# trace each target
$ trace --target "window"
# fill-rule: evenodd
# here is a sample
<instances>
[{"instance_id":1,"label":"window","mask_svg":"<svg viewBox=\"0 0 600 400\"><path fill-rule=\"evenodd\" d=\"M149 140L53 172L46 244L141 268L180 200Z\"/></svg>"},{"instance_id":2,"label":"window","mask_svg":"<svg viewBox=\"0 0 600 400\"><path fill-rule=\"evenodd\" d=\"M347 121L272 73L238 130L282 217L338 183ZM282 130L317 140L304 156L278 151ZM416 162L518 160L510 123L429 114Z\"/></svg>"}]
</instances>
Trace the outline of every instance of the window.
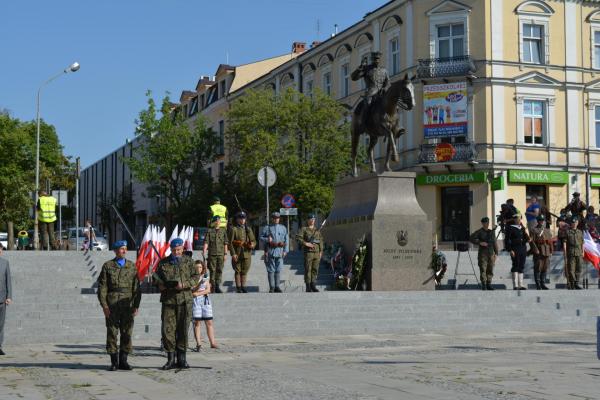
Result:
<instances>
[{"instance_id":1,"label":"window","mask_svg":"<svg viewBox=\"0 0 600 400\"><path fill-rule=\"evenodd\" d=\"M205 108L205 94L202 94L199 99L199 109L201 110Z\"/></svg>"},{"instance_id":2,"label":"window","mask_svg":"<svg viewBox=\"0 0 600 400\"><path fill-rule=\"evenodd\" d=\"M394 38L389 41L389 70L391 75L395 75L399 73L399 66L400 62L399 57L399 43L398 38Z\"/></svg>"},{"instance_id":3,"label":"window","mask_svg":"<svg viewBox=\"0 0 600 400\"><path fill-rule=\"evenodd\" d=\"M546 185L526 185L526 199L525 210L531 203L532 197L536 197L539 205L542 206L547 206L546 201Z\"/></svg>"},{"instance_id":4,"label":"window","mask_svg":"<svg viewBox=\"0 0 600 400\"><path fill-rule=\"evenodd\" d=\"M210 178L212 178L212 167L208 167L207 169L207 173Z\"/></svg>"},{"instance_id":5,"label":"window","mask_svg":"<svg viewBox=\"0 0 600 400\"><path fill-rule=\"evenodd\" d=\"M324 92L328 95L331 95L331 72L325 72L323 75L323 88Z\"/></svg>"},{"instance_id":6,"label":"window","mask_svg":"<svg viewBox=\"0 0 600 400\"><path fill-rule=\"evenodd\" d=\"M524 100L523 106L524 128L524 143L529 144L543 144L544 130L545 123L544 120L544 102L539 100Z\"/></svg>"},{"instance_id":7,"label":"window","mask_svg":"<svg viewBox=\"0 0 600 400\"><path fill-rule=\"evenodd\" d=\"M457 57L465 55L465 47L464 23L456 23L458 24L438 25L437 28L437 58L446 58Z\"/></svg>"},{"instance_id":8,"label":"window","mask_svg":"<svg viewBox=\"0 0 600 400\"><path fill-rule=\"evenodd\" d=\"M224 148L225 136L224 121L222 120L220 121L219 122L219 134L218 153L220 155L224 155Z\"/></svg>"},{"instance_id":9,"label":"window","mask_svg":"<svg viewBox=\"0 0 600 400\"><path fill-rule=\"evenodd\" d=\"M190 117L194 115L198 112L198 97L194 97L191 103L189 115Z\"/></svg>"},{"instance_id":10,"label":"window","mask_svg":"<svg viewBox=\"0 0 600 400\"><path fill-rule=\"evenodd\" d=\"M219 177L222 177L224 174L224 162L219 162L218 166L219 170Z\"/></svg>"},{"instance_id":11,"label":"window","mask_svg":"<svg viewBox=\"0 0 600 400\"><path fill-rule=\"evenodd\" d=\"M596 140L595 139L595 144L597 148L600 148L600 106L595 106L594 109L595 132L595 136Z\"/></svg>"},{"instance_id":12,"label":"window","mask_svg":"<svg viewBox=\"0 0 600 400\"><path fill-rule=\"evenodd\" d=\"M523 30L522 42L523 52L523 62L542 64L544 59L542 50L543 26L541 25L523 23Z\"/></svg>"},{"instance_id":13,"label":"window","mask_svg":"<svg viewBox=\"0 0 600 400\"><path fill-rule=\"evenodd\" d=\"M312 80L307 80L305 84L305 95L310 98L312 99L313 97L313 80L311 79Z\"/></svg>"},{"instance_id":14,"label":"window","mask_svg":"<svg viewBox=\"0 0 600 400\"><path fill-rule=\"evenodd\" d=\"M220 82L220 96L221 98L225 97L226 93L226 81L224 80Z\"/></svg>"},{"instance_id":15,"label":"window","mask_svg":"<svg viewBox=\"0 0 600 400\"><path fill-rule=\"evenodd\" d=\"M593 33L593 37L594 41L593 46L593 51L594 63L593 68L598 69L600 69L600 30L594 30Z\"/></svg>"},{"instance_id":16,"label":"window","mask_svg":"<svg viewBox=\"0 0 600 400\"><path fill-rule=\"evenodd\" d=\"M350 91L350 68L348 63L346 63L341 66L340 82L341 84L341 97L345 97L349 95Z\"/></svg>"}]
</instances>

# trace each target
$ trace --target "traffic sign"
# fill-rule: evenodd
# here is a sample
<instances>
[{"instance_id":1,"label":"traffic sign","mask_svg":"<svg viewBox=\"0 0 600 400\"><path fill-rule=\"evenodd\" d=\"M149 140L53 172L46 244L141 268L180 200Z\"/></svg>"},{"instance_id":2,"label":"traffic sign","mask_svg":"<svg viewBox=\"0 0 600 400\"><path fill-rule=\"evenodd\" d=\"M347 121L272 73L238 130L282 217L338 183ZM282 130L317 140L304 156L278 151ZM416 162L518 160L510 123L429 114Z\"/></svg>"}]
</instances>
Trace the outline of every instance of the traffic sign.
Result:
<instances>
[{"instance_id":1,"label":"traffic sign","mask_svg":"<svg viewBox=\"0 0 600 400\"><path fill-rule=\"evenodd\" d=\"M298 215L298 209L296 208L280 208L280 215L285 216L294 216Z\"/></svg>"},{"instance_id":2,"label":"traffic sign","mask_svg":"<svg viewBox=\"0 0 600 400\"><path fill-rule=\"evenodd\" d=\"M281 200L281 204L286 208L290 208L294 207L295 203L295 199L293 195L289 194L285 194L282 198Z\"/></svg>"},{"instance_id":3,"label":"traffic sign","mask_svg":"<svg viewBox=\"0 0 600 400\"><path fill-rule=\"evenodd\" d=\"M270 167L267 166L262 168L258 171L257 178L260 185L264 187L269 187L273 186L276 181L276 174L274 170ZM266 182L265 179L265 174L266 176Z\"/></svg>"}]
</instances>

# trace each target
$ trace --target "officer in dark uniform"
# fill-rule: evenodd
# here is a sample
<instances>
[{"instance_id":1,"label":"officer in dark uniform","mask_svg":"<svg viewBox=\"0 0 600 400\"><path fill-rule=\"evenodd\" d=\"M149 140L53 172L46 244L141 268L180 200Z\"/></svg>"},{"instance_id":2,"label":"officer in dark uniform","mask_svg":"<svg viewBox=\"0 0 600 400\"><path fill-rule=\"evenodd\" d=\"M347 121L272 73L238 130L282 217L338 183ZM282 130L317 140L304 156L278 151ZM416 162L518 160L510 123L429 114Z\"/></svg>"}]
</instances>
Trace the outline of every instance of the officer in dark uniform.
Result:
<instances>
[{"instance_id":1,"label":"officer in dark uniform","mask_svg":"<svg viewBox=\"0 0 600 400\"><path fill-rule=\"evenodd\" d=\"M527 255L527 243L530 242L530 238L521 222L521 214L513 214L513 223L507 227L505 237L506 247L510 254L512 261L512 266L511 270L514 290L525 290L523 283L524 268Z\"/></svg>"},{"instance_id":2,"label":"officer in dark uniform","mask_svg":"<svg viewBox=\"0 0 600 400\"><path fill-rule=\"evenodd\" d=\"M579 290L582 289L578 284L583 264L583 249L584 239L582 230L578 229L579 219L573 215L570 222L570 227L566 233L564 242L563 243L563 249L565 257L565 274L567 278L567 288Z\"/></svg>"},{"instance_id":3,"label":"officer in dark uniform","mask_svg":"<svg viewBox=\"0 0 600 400\"><path fill-rule=\"evenodd\" d=\"M489 223L490 221L488 217L481 218L482 228L474 232L470 237L470 241L474 244L478 246L478 263L480 270L480 275L482 290L494 290L491 285L493 276L493 271L496 258L498 254L498 248L495 235L493 230L489 229Z\"/></svg>"},{"instance_id":4,"label":"officer in dark uniform","mask_svg":"<svg viewBox=\"0 0 600 400\"><path fill-rule=\"evenodd\" d=\"M548 290L545 284L546 275L549 265L549 261L553 251L552 234L545 224L546 220L545 215L539 215L537 218L537 226L530 230L533 247L534 274L537 290Z\"/></svg>"},{"instance_id":5,"label":"officer in dark uniform","mask_svg":"<svg viewBox=\"0 0 600 400\"><path fill-rule=\"evenodd\" d=\"M161 292L160 299L162 306L162 343L167 353L168 358L167 363L161 368L166 371L175 367L175 350L177 353L177 367L182 368L190 368L185 358L188 345L188 331L192 316L192 306L193 302L192 289L197 286L200 277L191 257L184 255L183 240L178 238L171 240L171 254L160 261L156 271L153 275L153 280Z\"/></svg>"},{"instance_id":6,"label":"officer in dark uniform","mask_svg":"<svg viewBox=\"0 0 600 400\"><path fill-rule=\"evenodd\" d=\"M127 370L132 369L127 360L128 356L132 349L132 343L131 339L134 323L134 318L137 314L141 299L140 285L137 276L137 270L134 263L124 258L127 252L127 242L123 240L114 243L115 258L105 263L97 280L98 290L98 298L106 319L107 335L106 348L111 360L110 372L118 369ZM120 353L117 344L117 338L120 333Z\"/></svg>"}]
</instances>

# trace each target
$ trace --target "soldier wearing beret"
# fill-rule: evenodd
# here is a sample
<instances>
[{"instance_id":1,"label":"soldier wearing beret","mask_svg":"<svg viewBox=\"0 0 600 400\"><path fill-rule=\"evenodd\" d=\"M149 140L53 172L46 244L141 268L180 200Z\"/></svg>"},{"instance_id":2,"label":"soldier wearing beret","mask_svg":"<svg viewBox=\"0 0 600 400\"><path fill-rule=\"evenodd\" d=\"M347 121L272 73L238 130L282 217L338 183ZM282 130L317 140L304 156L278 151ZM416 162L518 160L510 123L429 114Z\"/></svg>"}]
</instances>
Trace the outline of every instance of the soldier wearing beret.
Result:
<instances>
[{"instance_id":1,"label":"soldier wearing beret","mask_svg":"<svg viewBox=\"0 0 600 400\"><path fill-rule=\"evenodd\" d=\"M132 369L128 362L128 355L132 349L132 334L134 323L134 318L137 314L141 299L141 293L135 264L125 258L127 251L127 241L117 241L112 245L115 252L115 258L105 263L98 278L98 298L105 316L107 331L106 349L111 359L110 371L116 371L117 369L128 370ZM120 346L117 345L119 333L120 335Z\"/></svg>"},{"instance_id":2,"label":"soldier wearing beret","mask_svg":"<svg viewBox=\"0 0 600 400\"><path fill-rule=\"evenodd\" d=\"M478 246L478 263L480 270L480 275L482 290L494 290L491 285L493 276L493 271L496 258L498 254L498 248L495 235L493 230L489 229L489 223L490 221L488 217L481 218L482 227L470 236L470 241L474 244Z\"/></svg>"},{"instance_id":3,"label":"soldier wearing beret","mask_svg":"<svg viewBox=\"0 0 600 400\"><path fill-rule=\"evenodd\" d=\"M281 293L280 282L280 274L283 268L283 260L289 250L288 235L287 228L283 225L279 223L280 219L280 212L272 212L271 217L272 223L268 225L261 235L261 239L265 245L265 260L268 276L269 286L270 288L269 293Z\"/></svg>"},{"instance_id":4,"label":"soldier wearing beret","mask_svg":"<svg viewBox=\"0 0 600 400\"><path fill-rule=\"evenodd\" d=\"M210 283L214 293L222 293L220 286L224 263L228 249L228 236L221 223L221 217L216 215L211 218L212 227L206 232L203 248L203 252L206 256L208 261L208 267L211 279Z\"/></svg>"},{"instance_id":5,"label":"soldier wearing beret","mask_svg":"<svg viewBox=\"0 0 600 400\"><path fill-rule=\"evenodd\" d=\"M530 232L532 239L532 243L534 267L534 276L537 290L548 290L548 288L545 284L547 269L548 271L549 261L553 251L552 248L552 234L546 226L546 219L544 215L539 215L537 218L537 223L536 227L532 228Z\"/></svg>"},{"instance_id":6,"label":"soldier wearing beret","mask_svg":"<svg viewBox=\"0 0 600 400\"><path fill-rule=\"evenodd\" d=\"M229 247L232 259L232 265L234 270L237 293L247 293L246 282L247 277L251 264L252 251L256 245L256 241L254 233L246 224L246 215L242 210L235 215L235 222L229 231Z\"/></svg>"},{"instance_id":7,"label":"soldier wearing beret","mask_svg":"<svg viewBox=\"0 0 600 400\"><path fill-rule=\"evenodd\" d=\"M162 342L168 358L167 363L161 368L166 371L175 367L175 350L177 354L177 367L182 368L189 368L186 358L186 352L188 345L188 331L192 316L192 308L193 302L192 289L197 286L200 277L191 257L184 255L183 239L177 238L171 241L171 254L160 261L152 278L160 291L160 301L162 305Z\"/></svg>"},{"instance_id":8,"label":"soldier wearing beret","mask_svg":"<svg viewBox=\"0 0 600 400\"><path fill-rule=\"evenodd\" d=\"M319 292L316 286L318 271L323 249L323 239L320 232L315 226L316 216L313 214L309 214L306 226L301 229L296 236L296 239L301 242L304 255L304 276L306 287L306 292Z\"/></svg>"},{"instance_id":9,"label":"soldier wearing beret","mask_svg":"<svg viewBox=\"0 0 600 400\"><path fill-rule=\"evenodd\" d=\"M567 288L579 290L582 289L578 284L579 279L583 263L583 246L584 242L583 233L579 228L578 230L579 219L575 216L570 219L570 228L567 230L563 244L563 249L565 260L565 274L567 278Z\"/></svg>"}]
</instances>

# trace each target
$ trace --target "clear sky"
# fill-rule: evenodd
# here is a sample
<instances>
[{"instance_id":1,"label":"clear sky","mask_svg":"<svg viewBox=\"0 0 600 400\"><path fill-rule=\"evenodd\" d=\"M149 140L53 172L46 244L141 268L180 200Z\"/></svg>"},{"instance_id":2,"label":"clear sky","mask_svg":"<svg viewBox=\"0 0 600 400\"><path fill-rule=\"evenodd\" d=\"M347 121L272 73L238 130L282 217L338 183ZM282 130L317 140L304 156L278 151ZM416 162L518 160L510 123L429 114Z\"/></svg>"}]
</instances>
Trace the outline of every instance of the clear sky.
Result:
<instances>
[{"instance_id":1,"label":"clear sky","mask_svg":"<svg viewBox=\"0 0 600 400\"><path fill-rule=\"evenodd\" d=\"M0 109L5 108L15 117L25 120L35 119L35 100L38 87L47 79L75 61L82 65L78 72L61 77L42 89L41 117L56 127L67 154L81 157L83 166L90 164L124 143L126 138L133 136L134 121L138 113L145 105L145 92L149 89L159 98L168 90L177 101L183 89L193 89L200 75L214 75L219 64L228 61L233 65L246 63L290 52L292 41L325 40L333 31L335 23L341 30L360 20L366 13L384 4L388 0L224 0L220 1L198 0L34 0L3 1L0 35L2 54L0 65Z\"/></svg>"}]
</instances>

